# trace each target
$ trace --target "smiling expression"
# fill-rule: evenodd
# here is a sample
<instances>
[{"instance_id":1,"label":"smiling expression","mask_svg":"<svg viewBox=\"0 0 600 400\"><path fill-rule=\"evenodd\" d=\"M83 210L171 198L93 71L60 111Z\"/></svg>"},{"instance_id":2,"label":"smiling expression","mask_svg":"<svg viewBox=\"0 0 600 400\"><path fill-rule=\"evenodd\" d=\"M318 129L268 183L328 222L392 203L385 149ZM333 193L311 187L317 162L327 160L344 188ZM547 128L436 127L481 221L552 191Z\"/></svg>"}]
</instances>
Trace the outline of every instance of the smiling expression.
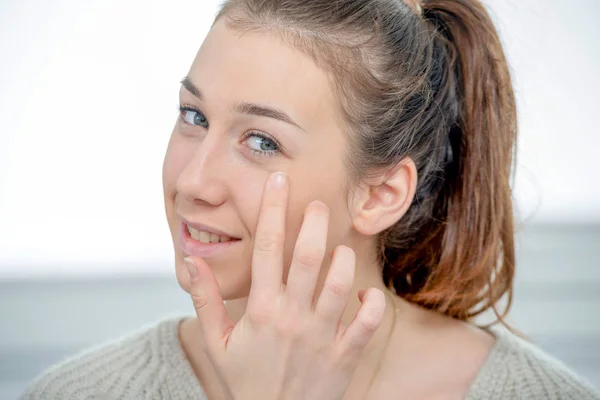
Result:
<instances>
[{"instance_id":1,"label":"smiling expression","mask_svg":"<svg viewBox=\"0 0 600 400\"><path fill-rule=\"evenodd\" d=\"M224 299L245 297L249 293L251 260L264 183L273 171L286 172L290 182L290 193L286 224L285 265L289 265L306 206L313 200L323 201L331 209L327 253L338 244L348 244L352 229L345 187L346 177L344 160L347 145L338 103L333 92L329 76L307 56L284 43L277 35L264 32L247 32L242 35L228 28L222 20L214 25L197 54L180 90L180 113L170 139L163 166L163 182L165 209L174 245L177 279L184 290L189 291L189 282L183 259L192 250L183 239L188 233L181 219L197 224L198 231L218 232L221 237L239 239L235 241L197 247L215 275Z\"/></svg>"}]
</instances>

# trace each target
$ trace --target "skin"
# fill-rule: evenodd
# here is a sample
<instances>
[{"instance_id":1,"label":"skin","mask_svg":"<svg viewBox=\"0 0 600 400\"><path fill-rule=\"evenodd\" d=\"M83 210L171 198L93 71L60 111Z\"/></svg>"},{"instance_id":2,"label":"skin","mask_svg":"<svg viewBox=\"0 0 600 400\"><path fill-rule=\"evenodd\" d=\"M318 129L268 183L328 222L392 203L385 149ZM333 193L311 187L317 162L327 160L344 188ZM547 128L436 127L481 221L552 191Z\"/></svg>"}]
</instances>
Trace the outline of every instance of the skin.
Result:
<instances>
[{"instance_id":1,"label":"skin","mask_svg":"<svg viewBox=\"0 0 600 400\"><path fill-rule=\"evenodd\" d=\"M233 389L223 377L238 367L254 365L245 350L255 347L258 339L238 333L249 315L272 315L269 300L285 298L286 308L298 311L287 326L300 325L328 287L328 273L339 278L341 295L330 303L344 303L339 316L342 333L355 322L369 321L377 330L362 334L364 351L356 356L355 373L339 379L339 386L348 386L343 399L385 398L402 393L408 398L463 398L495 342L492 335L469 325L407 303L383 285L375 255L375 236L401 218L413 200L417 179L415 164L409 158L370 181L350 188L344 161L348 145L339 106L328 75L307 56L283 43L277 35L265 32L235 33L220 20L214 25L197 54L180 91L180 103L200 111L183 111L173 130L163 165L163 184L166 214L174 244L176 275L180 286L191 295L198 314L180 324L181 344L203 388L211 399L228 399ZM200 278L191 281L179 242L181 217L225 231L241 241L225 254L201 259L194 257ZM257 263L257 243L262 243L259 220L277 213L265 205L267 197L266 181L277 170L286 175L285 213L280 218L285 238ZM235 105L244 102L273 107L286 113L294 124L272 118L235 111ZM225 362L226 352L219 353L220 339L234 336L239 355L235 362ZM268 135L282 145L280 150L260 155L253 150L273 149L272 142L261 143L255 132ZM302 252L309 255L303 269L290 267ZM281 321L259 319L265 325L282 327ZM201 92L201 98L194 94L188 82ZM273 289L273 276L279 279L278 290ZM224 309L219 309L220 299L227 300ZM214 329L202 321L216 321Z\"/></svg>"}]
</instances>

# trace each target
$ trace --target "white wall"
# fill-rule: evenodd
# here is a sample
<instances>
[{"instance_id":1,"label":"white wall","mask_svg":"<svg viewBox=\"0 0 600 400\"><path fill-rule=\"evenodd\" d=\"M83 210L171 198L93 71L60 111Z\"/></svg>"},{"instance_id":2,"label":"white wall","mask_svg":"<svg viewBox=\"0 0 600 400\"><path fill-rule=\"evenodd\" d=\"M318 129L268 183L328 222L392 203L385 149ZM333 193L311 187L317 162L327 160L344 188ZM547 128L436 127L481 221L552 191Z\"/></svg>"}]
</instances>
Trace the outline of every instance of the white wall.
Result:
<instances>
[{"instance_id":1,"label":"white wall","mask_svg":"<svg viewBox=\"0 0 600 400\"><path fill-rule=\"evenodd\" d=\"M218 1L77 0L4 0L0 7L0 276L60 276L132 273L171 273L172 247L162 205L161 169L162 159L176 114L178 87L212 21ZM594 162L599 159L600 137L595 122L599 112L600 74L600 27L593 18L600 13L600 4L597 0L557 1L529 0L495 0L487 2L497 19L514 74L519 106L521 135L516 196L523 217L540 222L600 222L600 184Z\"/></svg>"}]
</instances>

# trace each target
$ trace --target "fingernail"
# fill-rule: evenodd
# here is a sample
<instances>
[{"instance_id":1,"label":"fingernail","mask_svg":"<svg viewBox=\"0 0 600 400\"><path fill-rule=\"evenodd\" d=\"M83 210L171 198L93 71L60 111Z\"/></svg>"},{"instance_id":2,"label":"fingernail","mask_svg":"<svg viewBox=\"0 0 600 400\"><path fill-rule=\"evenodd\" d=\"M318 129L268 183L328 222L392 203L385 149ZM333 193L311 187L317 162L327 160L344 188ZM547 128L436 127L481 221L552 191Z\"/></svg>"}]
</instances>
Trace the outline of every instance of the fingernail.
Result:
<instances>
[{"instance_id":1,"label":"fingernail","mask_svg":"<svg viewBox=\"0 0 600 400\"><path fill-rule=\"evenodd\" d=\"M278 189L283 188L286 182L286 175L282 172L276 172L271 175L269 179L269 187L273 189Z\"/></svg>"},{"instance_id":2,"label":"fingernail","mask_svg":"<svg viewBox=\"0 0 600 400\"><path fill-rule=\"evenodd\" d=\"M192 279L196 278L198 275L197 270L195 266L195 263L190 258L186 257L184 260L186 264L189 274Z\"/></svg>"}]
</instances>

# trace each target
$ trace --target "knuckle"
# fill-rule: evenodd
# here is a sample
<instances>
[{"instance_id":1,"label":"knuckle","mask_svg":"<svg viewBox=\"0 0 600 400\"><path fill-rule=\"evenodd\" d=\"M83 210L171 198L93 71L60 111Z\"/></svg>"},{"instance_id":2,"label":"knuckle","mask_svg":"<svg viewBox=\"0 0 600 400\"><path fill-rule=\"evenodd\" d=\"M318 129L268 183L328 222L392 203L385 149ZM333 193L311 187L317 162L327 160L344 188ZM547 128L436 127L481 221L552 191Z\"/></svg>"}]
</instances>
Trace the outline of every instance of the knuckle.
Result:
<instances>
[{"instance_id":1,"label":"knuckle","mask_svg":"<svg viewBox=\"0 0 600 400\"><path fill-rule=\"evenodd\" d=\"M337 368L346 373L351 374L355 369L358 363L360 356L362 352L354 348L347 348L337 346L339 347L335 347L332 356L333 361Z\"/></svg>"},{"instance_id":2,"label":"knuckle","mask_svg":"<svg viewBox=\"0 0 600 400\"><path fill-rule=\"evenodd\" d=\"M370 336L363 333L359 334L355 334L349 338L346 349L347 356L350 358L359 356L366 346L369 340Z\"/></svg>"},{"instance_id":3,"label":"knuckle","mask_svg":"<svg viewBox=\"0 0 600 400\"><path fill-rule=\"evenodd\" d=\"M294 307L286 308L286 312L282 313L275 323L274 326L275 331L280 338L297 343L301 344L305 347L311 343L313 329L311 329L310 320L305 319Z\"/></svg>"},{"instance_id":4,"label":"knuckle","mask_svg":"<svg viewBox=\"0 0 600 400\"><path fill-rule=\"evenodd\" d=\"M285 208L285 203L281 197L277 196L270 196L270 197L266 199L265 207L270 210L273 211L280 211Z\"/></svg>"},{"instance_id":5,"label":"knuckle","mask_svg":"<svg viewBox=\"0 0 600 400\"><path fill-rule=\"evenodd\" d=\"M352 286L352 285L347 283L340 280L332 280L332 281L328 283L327 288L333 295L338 296L344 296L349 294L351 290Z\"/></svg>"},{"instance_id":6,"label":"knuckle","mask_svg":"<svg viewBox=\"0 0 600 400\"><path fill-rule=\"evenodd\" d=\"M192 294L191 296L194 307L196 311L199 311L209 304L209 297L204 295Z\"/></svg>"},{"instance_id":7,"label":"knuckle","mask_svg":"<svg viewBox=\"0 0 600 400\"><path fill-rule=\"evenodd\" d=\"M292 338L297 338L299 335L299 330L297 324L294 323L293 319L289 318L283 318L279 320L275 327L277 333L279 337L291 339Z\"/></svg>"},{"instance_id":8,"label":"knuckle","mask_svg":"<svg viewBox=\"0 0 600 400\"><path fill-rule=\"evenodd\" d=\"M269 232L258 236L256 240L255 247L258 251L263 252L272 252L278 249L283 243L283 234L279 232Z\"/></svg>"},{"instance_id":9,"label":"knuckle","mask_svg":"<svg viewBox=\"0 0 600 400\"><path fill-rule=\"evenodd\" d=\"M376 318L368 316L360 319L359 320L359 325L364 334L370 335L373 335L378 328L380 324L380 318Z\"/></svg>"},{"instance_id":10,"label":"knuckle","mask_svg":"<svg viewBox=\"0 0 600 400\"><path fill-rule=\"evenodd\" d=\"M300 265L304 267L312 267L320 265L322 260L322 256L320 255L324 252L319 248L314 248L310 249L299 249L299 250L296 256L296 262Z\"/></svg>"},{"instance_id":11,"label":"knuckle","mask_svg":"<svg viewBox=\"0 0 600 400\"><path fill-rule=\"evenodd\" d=\"M257 326L265 325L269 323L271 319L272 314L270 310L265 307L255 307L247 311L249 320L252 325Z\"/></svg>"}]
</instances>

